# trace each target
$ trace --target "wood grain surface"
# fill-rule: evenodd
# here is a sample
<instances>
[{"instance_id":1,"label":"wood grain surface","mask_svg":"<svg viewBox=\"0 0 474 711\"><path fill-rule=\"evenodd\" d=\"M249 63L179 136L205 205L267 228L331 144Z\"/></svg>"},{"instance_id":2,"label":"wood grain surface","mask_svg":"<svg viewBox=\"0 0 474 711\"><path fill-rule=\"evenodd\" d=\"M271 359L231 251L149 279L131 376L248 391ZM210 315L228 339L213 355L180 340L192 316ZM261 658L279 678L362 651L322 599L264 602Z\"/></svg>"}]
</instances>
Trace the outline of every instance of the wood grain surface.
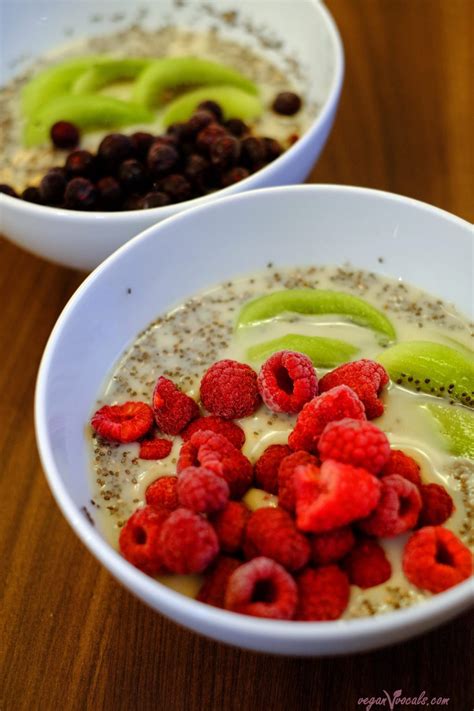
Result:
<instances>
[{"instance_id":1,"label":"wood grain surface","mask_svg":"<svg viewBox=\"0 0 474 711\"><path fill-rule=\"evenodd\" d=\"M449 711L469 711L474 704L473 681L465 659L473 647L471 614L407 643L368 654L326 659L291 659L259 655L226 647L187 632L146 608L118 585L77 540L54 503L43 476L36 449L33 425L33 395L37 369L45 342L60 311L84 275L40 261L3 240L0 244L0 452L1 488L0 501L2 614L0 632L0 711L67 709L208 710L272 710L351 711L359 708L357 699L402 689L404 694L449 697ZM311 179L315 182L357 184L399 192L437 205L474 221L472 118L474 114L472 85L474 0L327 0L343 35L347 59L346 82L334 131Z\"/></svg>"}]
</instances>

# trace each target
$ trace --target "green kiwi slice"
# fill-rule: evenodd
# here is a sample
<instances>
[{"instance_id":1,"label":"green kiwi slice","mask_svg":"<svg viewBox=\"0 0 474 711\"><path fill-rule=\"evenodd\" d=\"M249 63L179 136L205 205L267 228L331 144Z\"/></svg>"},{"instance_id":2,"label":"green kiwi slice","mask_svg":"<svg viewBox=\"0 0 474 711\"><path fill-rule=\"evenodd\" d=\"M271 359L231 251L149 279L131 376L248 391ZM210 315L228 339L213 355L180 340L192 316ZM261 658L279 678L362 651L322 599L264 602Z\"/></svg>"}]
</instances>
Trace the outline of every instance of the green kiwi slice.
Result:
<instances>
[{"instance_id":1,"label":"green kiwi slice","mask_svg":"<svg viewBox=\"0 0 474 711\"><path fill-rule=\"evenodd\" d=\"M474 414L462 407L447 406L432 404L426 404L426 408L436 421L439 430L446 442L450 453L456 456L474 459Z\"/></svg>"},{"instance_id":2,"label":"green kiwi slice","mask_svg":"<svg viewBox=\"0 0 474 711\"><path fill-rule=\"evenodd\" d=\"M150 64L152 60L143 58L130 58L126 59L111 59L102 61L90 67L81 73L74 82L71 89L73 94L91 94L96 92L111 83L121 80L134 79Z\"/></svg>"},{"instance_id":3,"label":"green kiwi slice","mask_svg":"<svg viewBox=\"0 0 474 711\"><path fill-rule=\"evenodd\" d=\"M169 103L164 112L161 123L166 127L176 122L183 122L187 121L200 103L206 100L216 101L221 107L225 118L238 118L249 121L259 117L263 111L263 106L259 97L233 86L219 85L204 87L189 91Z\"/></svg>"},{"instance_id":4,"label":"green kiwi slice","mask_svg":"<svg viewBox=\"0 0 474 711\"><path fill-rule=\"evenodd\" d=\"M323 337L307 336L296 334L287 334L281 337L258 344L249 348L246 354L248 359L252 362L262 362L274 353L283 350L295 351L307 355L315 367L331 368L346 362L358 353L359 349L351 344L341 340Z\"/></svg>"},{"instance_id":5,"label":"green kiwi slice","mask_svg":"<svg viewBox=\"0 0 474 711\"><path fill-rule=\"evenodd\" d=\"M343 292L329 290L289 289L271 293L248 302L243 307L240 312L237 323L237 327L246 326L271 319L283 313L296 313L312 315L335 314L342 316L359 325L370 329L382 335L384 341L392 341L396 339L396 332L390 321L383 313L360 298Z\"/></svg>"},{"instance_id":6,"label":"green kiwi slice","mask_svg":"<svg viewBox=\"0 0 474 711\"><path fill-rule=\"evenodd\" d=\"M394 382L409 389L457 401L469 407L474 407L474 358L468 356L462 352L443 344L425 341L410 341L396 344L388 348L376 358L386 369Z\"/></svg>"}]
</instances>

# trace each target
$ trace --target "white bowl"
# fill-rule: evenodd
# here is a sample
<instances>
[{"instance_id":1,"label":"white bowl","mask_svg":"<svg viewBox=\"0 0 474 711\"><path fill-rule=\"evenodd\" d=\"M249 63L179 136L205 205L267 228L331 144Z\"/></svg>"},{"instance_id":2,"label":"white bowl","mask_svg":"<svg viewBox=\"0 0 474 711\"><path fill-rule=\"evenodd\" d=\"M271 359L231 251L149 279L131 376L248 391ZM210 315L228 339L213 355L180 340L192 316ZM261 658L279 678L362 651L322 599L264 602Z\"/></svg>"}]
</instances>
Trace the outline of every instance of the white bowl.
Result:
<instances>
[{"instance_id":1,"label":"white bowl","mask_svg":"<svg viewBox=\"0 0 474 711\"><path fill-rule=\"evenodd\" d=\"M137 6L127 0L110 0L101 7L102 22L91 23L90 18L98 12L95 0L83 0L79 3L40 0L23 12L21 3L6 3L3 20L3 50L0 54L0 81L5 82L21 68L27 67L33 58L58 45L68 28L74 28L74 38L112 32L134 20L145 27L156 27L169 23L201 29L214 25L220 26L224 35L258 51L258 42L243 26L248 18L254 27L263 29L266 36L283 41L283 49L265 49L266 56L282 68L282 54L296 58L306 75L303 84L305 99L320 106L320 110L301 139L274 162L241 182L208 196L166 207L115 213L86 213L36 205L0 194L0 232L29 251L63 265L89 271L129 239L145 228L195 205L207 203L223 196L252 189L303 182L307 176L325 144L334 120L343 79L344 60L341 39L331 15L319 0L299 0L297 11L293 0L210 0L207 4L214 14L202 12L198 3L184 3L182 8L171 0L145 0L138 5L149 9L146 19L137 18ZM218 16L238 7L238 20L235 26L224 25Z\"/></svg>"},{"instance_id":2,"label":"white bowl","mask_svg":"<svg viewBox=\"0 0 474 711\"><path fill-rule=\"evenodd\" d=\"M348 259L353 265L407 281L456 304L466 314L472 311L472 269L473 247L471 225L449 214L411 199L367 189L333 186L297 186L262 190L231 197L187 211L145 231L111 256L87 278L63 311L50 338L40 367L36 395L36 431L42 462L53 493L67 520L88 548L124 586L159 612L194 630L224 642L266 652L305 655L348 653L394 643L429 629L466 609L473 598L472 580L407 609L370 618L318 623L284 622L250 618L214 608L185 597L157 583L126 562L89 522L82 510L91 497L89 463L84 427L104 380L121 353L153 319L200 290L230 278L263 268L270 260L279 266L316 263L341 264Z\"/></svg>"}]
</instances>

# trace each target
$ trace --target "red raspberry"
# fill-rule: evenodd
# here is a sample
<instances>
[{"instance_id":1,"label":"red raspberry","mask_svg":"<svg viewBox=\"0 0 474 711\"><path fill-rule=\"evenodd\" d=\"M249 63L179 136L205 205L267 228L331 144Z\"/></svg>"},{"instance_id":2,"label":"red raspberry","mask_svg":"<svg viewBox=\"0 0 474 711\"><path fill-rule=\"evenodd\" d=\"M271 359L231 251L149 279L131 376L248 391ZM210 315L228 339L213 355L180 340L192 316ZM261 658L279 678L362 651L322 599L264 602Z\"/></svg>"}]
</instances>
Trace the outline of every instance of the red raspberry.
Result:
<instances>
[{"instance_id":1,"label":"red raspberry","mask_svg":"<svg viewBox=\"0 0 474 711\"><path fill-rule=\"evenodd\" d=\"M219 547L217 537L211 525L199 515L187 509L179 508L170 514L163 525L160 537L160 542L163 561L166 567L170 572L180 574L201 573L210 565L218 553Z\"/></svg>"},{"instance_id":2,"label":"red raspberry","mask_svg":"<svg viewBox=\"0 0 474 711\"><path fill-rule=\"evenodd\" d=\"M261 488L270 493L276 494L278 490L278 472L281 461L286 457L291 454L290 448L286 445L279 445L277 444L268 446L255 464L255 476L256 482Z\"/></svg>"},{"instance_id":3,"label":"red raspberry","mask_svg":"<svg viewBox=\"0 0 474 711\"><path fill-rule=\"evenodd\" d=\"M422 506L418 523L421 526L437 526L449 519L455 509L453 500L449 494L443 486L433 483L426 485L421 485L420 491L422 502Z\"/></svg>"},{"instance_id":4,"label":"red raspberry","mask_svg":"<svg viewBox=\"0 0 474 711\"><path fill-rule=\"evenodd\" d=\"M383 468L381 472L381 476L388 476L393 474L397 474L420 487L422 483L420 472L420 467L414 459L406 454L402 451L393 449L390 453L390 457L387 463Z\"/></svg>"},{"instance_id":5,"label":"red raspberry","mask_svg":"<svg viewBox=\"0 0 474 711\"><path fill-rule=\"evenodd\" d=\"M392 572L390 563L386 557L384 549L373 539L368 538L359 541L346 558L344 562L344 567L349 577L350 583L358 586L364 589L379 585L387 581L391 576Z\"/></svg>"},{"instance_id":6,"label":"red raspberry","mask_svg":"<svg viewBox=\"0 0 474 711\"><path fill-rule=\"evenodd\" d=\"M347 554L355 546L355 538L352 530L348 525L313 537L310 542L313 562L317 565L325 565L337 562Z\"/></svg>"},{"instance_id":7,"label":"red raspberry","mask_svg":"<svg viewBox=\"0 0 474 711\"><path fill-rule=\"evenodd\" d=\"M369 517L359 523L361 529L367 534L378 537L393 537L412 529L417 523L422 503L418 488L412 483L397 474L380 478L381 488L381 496L376 508Z\"/></svg>"},{"instance_id":8,"label":"red raspberry","mask_svg":"<svg viewBox=\"0 0 474 711\"><path fill-rule=\"evenodd\" d=\"M225 608L238 613L259 617L289 620L293 618L297 602L297 589L296 584L291 575L282 567L272 560L264 557L258 557L238 567L231 575L228 581L225 597Z\"/></svg>"},{"instance_id":9,"label":"red raspberry","mask_svg":"<svg viewBox=\"0 0 474 711\"><path fill-rule=\"evenodd\" d=\"M218 511L225 507L229 497L229 488L225 479L202 467L188 467L181 472L178 478L177 487L177 492L180 504L184 507L189 509L197 513L210 513Z\"/></svg>"},{"instance_id":10,"label":"red raspberry","mask_svg":"<svg viewBox=\"0 0 474 711\"><path fill-rule=\"evenodd\" d=\"M245 441L245 432L235 423L216 416L210 416L200 417L192 422L180 433L184 441L188 441L195 432L200 431L211 431L227 438L236 449L241 449Z\"/></svg>"},{"instance_id":11,"label":"red raspberry","mask_svg":"<svg viewBox=\"0 0 474 711\"><path fill-rule=\"evenodd\" d=\"M388 384L389 377L385 369L380 364L368 359L362 359L357 361L347 363L338 367L324 376L320 382L320 392L324 392L340 385L346 385L354 391L365 406L366 418L371 419L381 416L384 411L384 404L378 397L384 386Z\"/></svg>"},{"instance_id":12,"label":"red raspberry","mask_svg":"<svg viewBox=\"0 0 474 711\"><path fill-rule=\"evenodd\" d=\"M318 450L321 461L332 459L355 466L364 468L374 474L378 474L387 462L390 456L390 444L384 432L370 422L347 418L327 424L318 441Z\"/></svg>"},{"instance_id":13,"label":"red raspberry","mask_svg":"<svg viewBox=\"0 0 474 711\"><path fill-rule=\"evenodd\" d=\"M296 413L318 393L317 376L311 360L304 354L285 350L273 354L262 366L258 378L258 389L265 405L274 412Z\"/></svg>"},{"instance_id":14,"label":"red raspberry","mask_svg":"<svg viewBox=\"0 0 474 711\"><path fill-rule=\"evenodd\" d=\"M363 404L352 390L343 384L315 398L305 405L298 416L295 428L289 437L288 444L294 450L302 449L311 452L316 452L319 438L328 423L346 418L351 418L364 421L366 418Z\"/></svg>"},{"instance_id":15,"label":"red raspberry","mask_svg":"<svg viewBox=\"0 0 474 711\"><path fill-rule=\"evenodd\" d=\"M225 419L233 419L252 415L261 403L257 385L257 376L250 366L231 360L227 359L216 362L208 369L202 378L200 391L202 403L208 411Z\"/></svg>"},{"instance_id":16,"label":"red raspberry","mask_svg":"<svg viewBox=\"0 0 474 711\"><path fill-rule=\"evenodd\" d=\"M110 406L106 405L99 409L93 416L91 420L91 426L101 437L123 443L128 443L136 441L145 435L151 429L153 422L153 413L150 407L146 404L142 402L127 402L120 405Z\"/></svg>"},{"instance_id":17,"label":"red raspberry","mask_svg":"<svg viewBox=\"0 0 474 711\"><path fill-rule=\"evenodd\" d=\"M157 460L165 458L170 454L173 446L173 441L161 438L154 438L152 439L145 439L140 442L139 458L147 460Z\"/></svg>"},{"instance_id":18,"label":"red raspberry","mask_svg":"<svg viewBox=\"0 0 474 711\"><path fill-rule=\"evenodd\" d=\"M295 452L284 458L280 464L278 474L278 505L290 512L294 512L295 508L294 476L297 466L301 465L310 464L318 466L319 462L315 456L301 450Z\"/></svg>"},{"instance_id":19,"label":"red raspberry","mask_svg":"<svg viewBox=\"0 0 474 711\"><path fill-rule=\"evenodd\" d=\"M366 517L376 506L380 497L381 482L366 470L331 460L326 460L319 469L311 464L297 467L294 480L296 498L297 528L315 533L326 532Z\"/></svg>"},{"instance_id":20,"label":"red raspberry","mask_svg":"<svg viewBox=\"0 0 474 711\"><path fill-rule=\"evenodd\" d=\"M207 574L203 584L198 593L197 600L219 608L224 608L224 602L225 594L228 582L231 575L241 564L241 562L231 557L221 556L217 561L210 572Z\"/></svg>"},{"instance_id":21,"label":"red raspberry","mask_svg":"<svg viewBox=\"0 0 474 711\"><path fill-rule=\"evenodd\" d=\"M250 515L249 509L241 502L233 501L229 501L225 507L212 518L212 523L218 538L221 550L227 553L233 553L239 551L243 545L245 531Z\"/></svg>"},{"instance_id":22,"label":"red raspberry","mask_svg":"<svg viewBox=\"0 0 474 711\"><path fill-rule=\"evenodd\" d=\"M300 569L308 562L310 555L310 546L305 536L296 530L293 521L287 512L280 508L264 507L253 512L248 521L245 534L244 553L247 558L251 558L261 555L270 558L291 571Z\"/></svg>"},{"instance_id":23,"label":"red raspberry","mask_svg":"<svg viewBox=\"0 0 474 711\"><path fill-rule=\"evenodd\" d=\"M162 570L163 560L160 541L160 537L163 525L169 515L167 510L147 505L136 510L127 521L121 530L119 540L120 551L124 558L136 567L150 575L158 574Z\"/></svg>"},{"instance_id":24,"label":"red raspberry","mask_svg":"<svg viewBox=\"0 0 474 711\"><path fill-rule=\"evenodd\" d=\"M468 548L450 531L440 526L430 526L419 529L411 536L406 545L403 554L403 571L408 580L417 587L434 593L438 593L456 585L472 575L472 557Z\"/></svg>"},{"instance_id":25,"label":"red raspberry","mask_svg":"<svg viewBox=\"0 0 474 711\"><path fill-rule=\"evenodd\" d=\"M297 581L299 600L295 619L305 621L325 621L338 619L343 613L349 601L350 589L347 575L335 565L328 565L315 570L308 568L298 576Z\"/></svg>"},{"instance_id":26,"label":"red raspberry","mask_svg":"<svg viewBox=\"0 0 474 711\"><path fill-rule=\"evenodd\" d=\"M181 392L173 382L167 378L161 376L158 379L153 392L153 411L156 422L158 426L165 434L178 435L190 421L198 417L200 413L197 403L189 396Z\"/></svg>"},{"instance_id":27,"label":"red raspberry","mask_svg":"<svg viewBox=\"0 0 474 711\"><path fill-rule=\"evenodd\" d=\"M153 506L162 507L172 511L179 507L179 502L176 488L177 484L177 476L162 476L150 484L147 488L145 494L146 503Z\"/></svg>"}]
</instances>

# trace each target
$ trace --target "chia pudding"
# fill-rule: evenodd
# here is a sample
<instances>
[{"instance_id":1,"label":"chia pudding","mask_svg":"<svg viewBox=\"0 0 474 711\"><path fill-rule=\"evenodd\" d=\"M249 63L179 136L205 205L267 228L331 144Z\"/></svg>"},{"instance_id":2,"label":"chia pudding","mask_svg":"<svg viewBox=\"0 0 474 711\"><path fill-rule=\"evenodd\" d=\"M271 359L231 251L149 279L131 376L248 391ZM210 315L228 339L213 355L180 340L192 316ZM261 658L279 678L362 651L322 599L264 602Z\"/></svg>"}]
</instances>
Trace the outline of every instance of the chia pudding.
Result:
<instances>
[{"instance_id":1,"label":"chia pudding","mask_svg":"<svg viewBox=\"0 0 474 711\"><path fill-rule=\"evenodd\" d=\"M283 313L274 318L235 329L236 320L243 305L264 294L285 289L330 289L361 297L381 311L395 327L397 343L423 340L458 348L472 357L473 327L454 307L410 285L346 265L342 267L319 266L277 269L269 263L265 271L224 283L196 296L157 318L137 338L110 373L94 409L130 400L149 402L154 385L159 375L169 378L186 394L199 401L200 382L205 371L215 362L227 358L251 365L257 372L261 364L248 359L249 349L262 342L283 337L287 333L344 340L359 349L353 359L376 359L388 346L374 330L333 314ZM467 458L450 454L429 412L429 405L435 402L456 410L470 411L454 401L411 389L409 384L391 381L381 395L386 411L373 422L385 432L392 448L402 450L420 465L424 484L435 483L447 488L454 503L454 512L443 525L472 550L474 546L473 522L474 510L474 462ZM174 475L182 441L180 436L174 437L170 455L158 462L139 459L139 444L118 444L103 439L88 427L87 434L91 449L91 504L95 519L107 540L117 549L120 531L131 514L144 503L146 487L162 475ZM350 618L372 615L408 606L432 595L409 582L402 572L402 551L412 531L379 541L392 567L391 577L385 583L366 589L351 584L349 602L343 617ZM236 421L246 434L242 452L253 464L269 445L286 444L298 416L275 412L262 405L253 415ZM195 598L202 583L202 575L159 575L156 580ZM253 486L242 499L250 510L278 504L278 497ZM330 368L316 367L319 379Z\"/></svg>"}]
</instances>

